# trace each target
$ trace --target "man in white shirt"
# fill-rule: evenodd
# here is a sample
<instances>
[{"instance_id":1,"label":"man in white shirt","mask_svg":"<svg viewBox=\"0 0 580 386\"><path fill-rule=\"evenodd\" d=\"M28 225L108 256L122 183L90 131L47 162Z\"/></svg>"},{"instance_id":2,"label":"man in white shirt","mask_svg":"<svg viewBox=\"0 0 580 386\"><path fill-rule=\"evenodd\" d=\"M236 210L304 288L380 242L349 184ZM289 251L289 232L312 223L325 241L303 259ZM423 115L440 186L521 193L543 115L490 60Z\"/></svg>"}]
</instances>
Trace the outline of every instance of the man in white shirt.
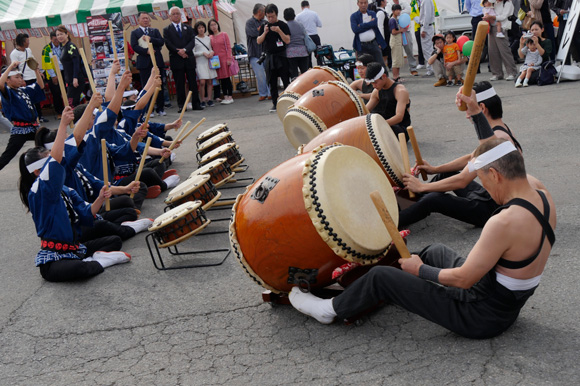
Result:
<instances>
[{"instance_id":1,"label":"man in white shirt","mask_svg":"<svg viewBox=\"0 0 580 386\"><path fill-rule=\"evenodd\" d=\"M417 67L417 62L414 57L413 50L413 37L414 33L412 32L413 28L410 28L404 33L408 44L403 46L403 47L407 56L407 60L409 64L410 73L414 76L418 76ZM411 16L412 9L408 1L402 0L393 0L393 4L397 4L401 6L402 10L401 14L405 13ZM391 6L386 6L388 10Z\"/></svg>"},{"instance_id":2,"label":"man in white shirt","mask_svg":"<svg viewBox=\"0 0 580 386\"><path fill-rule=\"evenodd\" d=\"M308 1L305 0L301 2L302 12L297 15L295 19L298 22L303 25L307 33L316 45L319 46L321 45L321 41L319 36L317 33L317 28L322 28L322 23L318 15L315 11L310 10ZM310 63L309 67L312 67L311 58L311 54L309 58Z\"/></svg>"},{"instance_id":3,"label":"man in white shirt","mask_svg":"<svg viewBox=\"0 0 580 386\"><path fill-rule=\"evenodd\" d=\"M31 69L27 61L29 58L36 60L29 46L29 34L21 33L16 36L15 43L15 49L10 54L10 58L11 62L19 61L18 69L22 74L27 86L36 83L36 75L35 70ZM48 119L43 118L40 103L34 104L38 114L39 123L48 122Z\"/></svg>"},{"instance_id":4,"label":"man in white shirt","mask_svg":"<svg viewBox=\"0 0 580 386\"><path fill-rule=\"evenodd\" d=\"M433 39L435 27L435 10L433 0L420 0L420 14L419 19L421 43L424 58L429 58L433 51L432 39ZM433 75L433 68L426 62L427 75Z\"/></svg>"}]
</instances>

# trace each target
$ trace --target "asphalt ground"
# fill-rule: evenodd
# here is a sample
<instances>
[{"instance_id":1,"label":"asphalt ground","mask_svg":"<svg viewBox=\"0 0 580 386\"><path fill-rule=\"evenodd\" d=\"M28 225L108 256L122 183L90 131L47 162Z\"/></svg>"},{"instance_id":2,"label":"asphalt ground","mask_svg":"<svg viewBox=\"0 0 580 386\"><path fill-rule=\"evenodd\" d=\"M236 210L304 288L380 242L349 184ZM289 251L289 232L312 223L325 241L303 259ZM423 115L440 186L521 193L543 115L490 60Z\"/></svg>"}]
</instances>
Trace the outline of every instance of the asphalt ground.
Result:
<instances>
[{"instance_id":1,"label":"asphalt ground","mask_svg":"<svg viewBox=\"0 0 580 386\"><path fill-rule=\"evenodd\" d=\"M501 336L486 340L468 340L395 306L386 306L363 318L361 326L322 325L287 306L274 307L262 301L261 289L244 272L232 254L222 266L168 271L155 270L145 242L147 231L125 242L124 249L133 256L131 263L109 268L103 274L83 282L58 284L43 281L33 261L40 245L31 218L19 200L17 188L18 164L16 159L0 172L1 232L0 273L0 383L7 385L262 385L306 384L323 385L352 384L384 385L425 384L521 385L574 384L580 379L578 360L580 343L577 239L580 229L578 144L580 137L577 118L580 94L577 83L515 89L512 82L500 81L493 83L504 104L504 119L522 144L528 172L543 181L554 197L558 215L557 240L538 289L523 309L517 322ZM472 151L478 145L474 130L453 102L457 87L433 88L434 78L405 78L412 100L411 116L424 159L436 165ZM268 112L270 102L258 102L256 96L197 112L186 112L186 120L208 119L196 133L226 121L250 168L242 176L258 177L295 154L276 115ZM441 242L466 255L477 239L481 230L437 214L410 227L409 248L414 251L434 242ZM194 134L178 151L174 165L184 179L197 168ZM183 248L230 248L227 234L194 238L183 243ZM157 199L145 201L142 216L155 218L163 213L165 193ZM209 218L229 217L229 210L209 213ZM200 262L213 262L216 258L205 254L194 259ZM166 122L177 118L178 111L169 108ZM226 229L227 221L210 225L212 230ZM0 148L4 149L10 135L1 133ZM52 116L48 126L55 129L57 124ZM483 73L476 80L486 80L490 74ZM237 192L230 190L223 193L230 198Z\"/></svg>"}]
</instances>

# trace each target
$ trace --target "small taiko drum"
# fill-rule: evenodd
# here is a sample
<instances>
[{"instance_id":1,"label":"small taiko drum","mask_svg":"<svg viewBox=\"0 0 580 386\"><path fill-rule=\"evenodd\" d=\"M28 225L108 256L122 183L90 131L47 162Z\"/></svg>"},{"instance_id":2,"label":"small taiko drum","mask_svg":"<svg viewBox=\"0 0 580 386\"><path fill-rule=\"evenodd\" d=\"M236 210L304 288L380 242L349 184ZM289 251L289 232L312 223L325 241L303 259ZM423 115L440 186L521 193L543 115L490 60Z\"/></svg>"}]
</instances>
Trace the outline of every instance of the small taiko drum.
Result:
<instances>
[{"instance_id":1,"label":"small taiko drum","mask_svg":"<svg viewBox=\"0 0 580 386\"><path fill-rule=\"evenodd\" d=\"M368 114L369 112L361 98L347 84L335 81L330 81L322 84L301 97L288 111L283 122L285 132L292 145L296 148L303 144L307 143L326 129L346 120L356 117Z\"/></svg>"},{"instance_id":2,"label":"small taiko drum","mask_svg":"<svg viewBox=\"0 0 580 386\"><path fill-rule=\"evenodd\" d=\"M246 272L262 286L277 293L289 292L294 285L305 285L311 288L321 288L333 283L332 274L333 270L349 261L364 264L374 264L384 256L391 243L391 239L370 197L371 192L378 191L385 202L394 222L398 224L398 207L393 190L380 167L363 151L350 146L335 145L299 155L277 166L249 187L244 194L238 196L232 210L232 218L230 224L230 243L237 258Z\"/></svg>"},{"instance_id":3,"label":"small taiko drum","mask_svg":"<svg viewBox=\"0 0 580 386\"><path fill-rule=\"evenodd\" d=\"M233 178L236 174L230 168L226 158L219 158L205 165L191 173L189 179L199 175L210 175L210 180L217 189L222 186Z\"/></svg>"},{"instance_id":4,"label":"small taiko drum","mask_svg":"<svg viewBox=\"0 0 580 386\"><path fill-rule=\"evenodd\" d=\"M231 169L233 169L244 161L244 159L240 153L239 154L238 148L235 143L229 143L222 145L215 149L204 155L199 162L199 168L209 163L218 158L226 158L229 165Z\"/></svg>"},{"instance_id":5,"label":"small taiko drum","mask_svg":"<svg viewBox=\"0 0 580 386\"><path fill-rule=\"evenodd\" d=\"M392 186L396 186L404 188L403 178L404 170L404 164L398 139L385 119L380 114L367 114L366 116L356 117L340 123L321 133L305 145L301 146L298 151L300 153L307 153L324 144L329 145L336 143L357 147L372 157L383 169L390 181Z\"/></svg>"},{"instance_id":6,"label":"small taiko drum","mask_svg":"<svg viewBox=\"0 0 580 386\"><path fill-rule=\"evenodd\" d=\"M299 98L310 90L324 82L331 81L340 81L346 83L347 82L342 73L326 66L316 66L302 74L291 83L278 98L276 107L279 118L282 122L287 111Z\"/></svg>"},{"instance_id":7,"label":"small taiko drum","mask_svg":"<svg viewBox=\"0 0 580 386\"><path fill-rule=\"evenodd\" d=\"M220 133L225 132L230 132L227 126L224 122L223 124L219 124L212 127L208 129L199 135L196 140L197 142L197 148L202 143L206 141L212 137Z\"/></svg>"},{"instance_id":8,"label":"small taiko drum","mask_svg":"<svg viewBox=\"0 0 580 386\"><path fill-rule=\"evenodd\" d=\"M157 217L149 229L149 231L154 233L154 236L161 248L169 247L179 243L198 233L206 227L212 221L206 218L205 213L201 208L202 204L199 200L185 203L174 208Z\"/></svg>"},{"instance_id":9,"label":"small taiko drum","mask_svg":"<svg viewBox=\"0 0 580 386\"><path fill-rule=\"evenodd\" d=\"M202 209L205 210L213 205L221 196L221 192L218 192L213 184L210 180L210 176L206 174L202 174L189 178L174 188L168 195L164 202L169 207L173 208L187 202L200 200L202 204Z\"/></svg>"},{"instance_id":10,"label":"small taiko drum","mask_svg":"<svg viewBox=\"0 0 580 386\"><path fill-rule=\"evenodd\" d=\"M198 162L202 159L204 155L217 148L222 145L229 143L235 143L232 137L230 132L222 132L210 138L206 141L198 144L197 151L197 155L196 155Z\"/></svg>"}]
</instances>

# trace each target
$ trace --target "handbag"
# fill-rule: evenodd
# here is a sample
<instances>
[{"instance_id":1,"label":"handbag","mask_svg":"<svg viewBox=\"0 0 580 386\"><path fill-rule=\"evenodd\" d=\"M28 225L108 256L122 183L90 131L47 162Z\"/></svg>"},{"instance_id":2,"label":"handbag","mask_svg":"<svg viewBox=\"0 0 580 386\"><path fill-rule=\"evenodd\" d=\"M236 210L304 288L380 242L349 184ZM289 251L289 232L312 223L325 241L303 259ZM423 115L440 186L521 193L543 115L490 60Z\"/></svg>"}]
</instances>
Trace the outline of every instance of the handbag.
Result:
<instances>
[{"instance_id":1,"label":"handbag","mask_svg":"<svg viewBox=\"0 0 580 386\"><path fill-rule=\"evenodd\" d=\"M233 76L238 74L239 72L239 65L236 59L233 59L232 62L229 67L230 73Z\"/></svg>"},{"instance_id":2,"label":"handbag","mask_svg":"<svg viewBox=\"0 0 580 386\"><path fill-rule=\"evenodd\" d=\"M535 18L530 16L526 15L522 22L522 29L524 30L528 30L530 29L532 24L535 20Z\"/></svg>"},{"instance_id":3,"label":"handbag","mask_svg":"<svg viewBox=\"0 0 580 386\"><path fill-rule=\"evenodd\" d=\"M310 37L306 31L306 30L303 25L302 28L302 30L304 34L304 44L306 47L309 54L317 50L317 46L314 42Z\"/></svg>"},{"instance_id":4,"label":"handbag","mask_svg":"<svg viewBox=\"0 0 580 386\"><path fill-rule=\"evenodd\" d=\"M209 59L209 64L211 69L219 69L221 66L220 62L219 57L218 55L214 55L213 57Z\"/></svg>"}]
</instances>

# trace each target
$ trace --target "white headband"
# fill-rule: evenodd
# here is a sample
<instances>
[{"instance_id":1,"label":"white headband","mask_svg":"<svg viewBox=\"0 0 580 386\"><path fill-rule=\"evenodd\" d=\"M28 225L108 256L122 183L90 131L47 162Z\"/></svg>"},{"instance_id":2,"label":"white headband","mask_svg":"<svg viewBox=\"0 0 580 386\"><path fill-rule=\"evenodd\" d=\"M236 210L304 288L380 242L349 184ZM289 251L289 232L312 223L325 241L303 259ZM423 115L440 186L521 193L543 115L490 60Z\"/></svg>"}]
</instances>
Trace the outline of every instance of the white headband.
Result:
<instances>
[{"instance_id":1,"label":"white headband","mask_svg":"<svg viewBox=\"0 0 580 386\"><path fill-rule=\"evenodd\" d=\"M360 66L364 66L364 64L362 62L358 61L356 61L355 64L356 67Z\"/></svg>"},{"instance_id":2,"label":"white headband","mask_svg":"<svg viewBox=\"0 0 580 386\"><path fill-rule=\"evenodd\" d=\"M21 71L13 70L8 73L8 77L9 77L17 75L22 75Z\"/></svg>"},{"instance_id":3,"label":"white headband","mask_svg":"<svg viewBox=\"0 0 580 386\"><path fill-rule=\"evenodd\" d=\"M384 69L382 66L381 69L377 75L372 79L365 79L365 82L366 84L370 84L376 81L381 78L384 74Z\"/></svg>"},{"instance_id":4,"label":"white headband","mask_svg":"<svg viewBox=\"0 0 580 386\"><path fill-rule=\"evenodd\" d=\"M54 140L53 142L49 142L44 144L44 147L49 150L51 150L54 145Z\"/></svg>"},{"instance_id":5,"label":"white headband","mask_svg":"<svg viewBox=\"0 0 580 386\"><path fill-rule=\"evenodd\" d=\"M495 90L492 86L491 88L487 89L476 94L477 103L479 103L492 97L497 95L496 91Z\"/></svg>"},{"instance_id":6,"label":"white headband","mask_svg":"<svg viewBox=\"0 0 580 386\"><path fill-rule=\"evenodd\" d=\"M47 161L49 157L47 155L47 157L40 159L26 166L29 173L33 173L36 170L42 169L42 168L45 164Z\"/></svg>"},{"instance_id":7,"label":"white headband","mask_svg":"<svg viewBox=\"0 0 580 386\"><path fill-rule=\"evenodd\" d=\"M138 93L138 91L136 90L129 90L124 92L123 97L125 97L125 98L129 97L133 95L137 95Z\"/></svg>"},{"instance_id":8,"label":"white headband","mask_svg":"<svg viewBox=\"0 0 580 386\"><path fill-rule=\"evenodd\" d=\"M475 159L468 162L469 172L474 172L512 152L517 150L511 141L507 141L499 145L480 155Z\"/></svg>"}]
</instances>

